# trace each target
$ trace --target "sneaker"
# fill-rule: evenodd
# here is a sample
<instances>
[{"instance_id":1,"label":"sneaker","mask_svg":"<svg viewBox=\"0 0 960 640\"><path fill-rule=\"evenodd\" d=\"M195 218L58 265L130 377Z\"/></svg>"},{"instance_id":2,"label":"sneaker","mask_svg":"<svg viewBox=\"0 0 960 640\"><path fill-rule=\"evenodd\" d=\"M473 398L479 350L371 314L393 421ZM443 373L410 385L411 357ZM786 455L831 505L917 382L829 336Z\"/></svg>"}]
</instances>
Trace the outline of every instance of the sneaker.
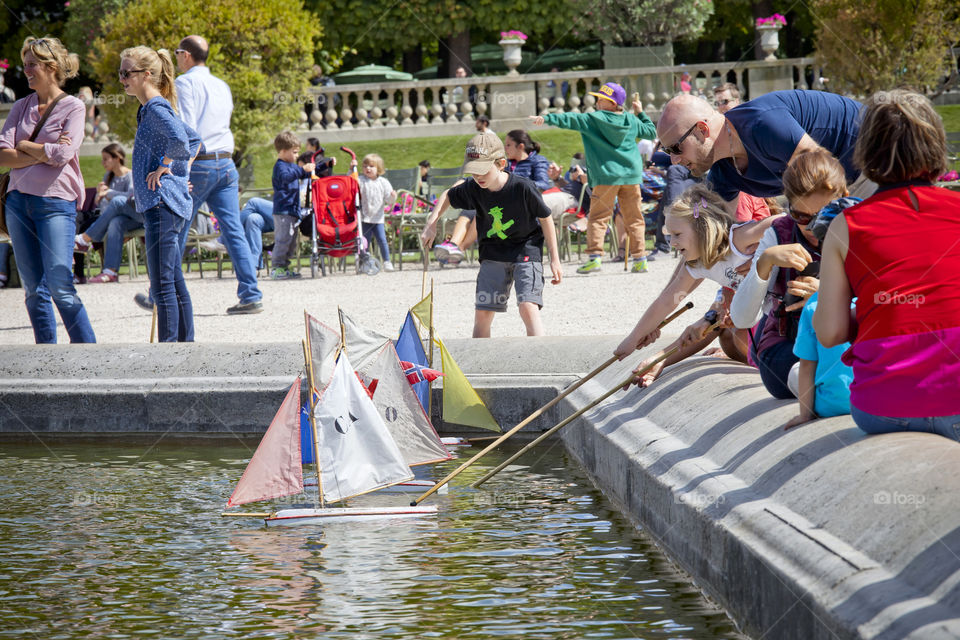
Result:
<instances>
[{"instance_id":1,"label":"sneaker","mask_svg":"<svg viewBox=\"0 0 960 640\"><path fill-rule=\"evenodd\" d=\"M283 280L289 278L289 272L287 269L279 268L275 268L272 272L270 276L272 280Z\"/></svg>"},{"instance_id":2,"label":"sneaker","mask_svg":"<svg viewBox=\"0 0 960 640\"><path fill-rule=\"evenodd\" d=\"M75 236L74 253L86 253L90 250L92 245L84 243L80 234Z\"/></svg>"},{"instance_id":3,"label":"sneaker","mask_svg":"<svg viewBox=\"0 0 960 640\"><path fill-rule=\"evenodd\" d=\"M393 272L396 270L390 261L385 261L382 265L382 270L386 272Z\"/></svg>"},{"instance_id":4,"label":"sneaker","mask_svg":"<svg viewBox=\"0 0 960 640\"><path fill-rule=\"evenodd\" d=\"M286 277L289 279L297 279L302 277L302 274L297 271L288 268L286 271Z\"/></svg>"},{"instance_id":5,"label":"sneaker","mask_svg":"<svg viewBox=\"0 0 960 640\"><path fill-rule=\"evenodd\" d=\"M585 274L600 270L602 262L600 258L591 258L585 263L577 269L577 274Z\"/></svg>"},{"instance_id":6,"label":"sneaker","mask_svg":"<svg viewBox=\"0 0 960 640\"><path fill-rule=\"evenodd\" d=\"M655 250L651 250L653 251L648 252L645 258L648 261L654 261L657 259L657 255L659 252Z\"/></svg>"},{"instance_id":7,"label":"sneaker","mask_svg":"<svg viewBox=\"0 0 960 640\"><path fill-rule=\"evenodd\" d=\"M246 303L239 303L228 308L226 312L228 315L251 314L261 313L263 310L263 304L260 300Z\"/></svg>"},{"instance_id":8,"label":"sneaker","mask_svg":"<svg viewBox=\"0 0 960 640\"><path fill-rule=\"evenodd\" d=\"M147 294L141 293L137 293L134 297L135 303L143 309L152 312L153 308L153 303Z\"/></svg>"},{"instance_id":9,"label":"sneaker","mask_svg":"<svg viewBox=\"0 0 960 640\"><path fill-rule=\"evenodd\" d=\"M118 276L115 274L110 274L102 271L99 275L92 277L87 280L88 283L95 283L118 282Z\"/></svg>"},{"instance_id":10,"label":"sneaker","mask_svg":"<svg viewBox=\"0 0 960 640\"><path fill-rule=\"evenodd\" d=\"M446 264L457 264L464 258L464 253L456 244L446 241L434 248L435 255L437 260Z\"/></svg>"},{"instance_id":11,"label":"sneaker","mask_svg":"<svg viewBox=\"0 0 960 640\"><path fill-rule=\"evenodd\" d=\"M634 259L633 264L631 270L632 273L645 273L648 271L647 266L647 258L641 258L639 259Z\"/></svg>"},{"instance_id":12,"label":"sneaker","mask_svg":"<svg viewBox=\"0 0 960 640\"><path fill-rule=\"evenodd\" d=\"M199 242L199 246L203 249L207 251L219 253L227 253L226 247L218 240L208 240Z\"/></svg>"}]
</instances>

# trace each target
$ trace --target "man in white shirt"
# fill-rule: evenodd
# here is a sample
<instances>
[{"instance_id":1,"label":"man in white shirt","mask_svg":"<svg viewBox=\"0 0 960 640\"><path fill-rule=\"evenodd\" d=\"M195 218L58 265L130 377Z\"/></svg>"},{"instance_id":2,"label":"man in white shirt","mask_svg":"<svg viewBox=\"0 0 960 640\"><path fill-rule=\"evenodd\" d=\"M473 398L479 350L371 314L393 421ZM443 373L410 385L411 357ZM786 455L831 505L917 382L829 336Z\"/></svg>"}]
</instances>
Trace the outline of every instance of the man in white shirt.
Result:
<instances>
[{"instance_id":1,"label":"man in white shirt","mask_svg":"<svg viewBox=\"0 0 960 640\"><path fill-rule=\"evenodd\" d=\"M211 74L206 62L209 50L208 43L200 36L192 35L184 38L175 51L178 69L183 73L175 81L179 114L182 120L196 130L204 144L204 149L192 165L190 175L195 218L200 205L206 202L218 220L222 241L230 255L238 281L239 304L229 307L227 314L258 313L262 311L262 294L258 287L256 272L257 256L251 256L240 220L238 183L238 173L233 161L234 141L230 128L233 103L231 90L225 82ZM181 247L186 245L186 228L181 238Z\"/></svg>"}]
</instances>

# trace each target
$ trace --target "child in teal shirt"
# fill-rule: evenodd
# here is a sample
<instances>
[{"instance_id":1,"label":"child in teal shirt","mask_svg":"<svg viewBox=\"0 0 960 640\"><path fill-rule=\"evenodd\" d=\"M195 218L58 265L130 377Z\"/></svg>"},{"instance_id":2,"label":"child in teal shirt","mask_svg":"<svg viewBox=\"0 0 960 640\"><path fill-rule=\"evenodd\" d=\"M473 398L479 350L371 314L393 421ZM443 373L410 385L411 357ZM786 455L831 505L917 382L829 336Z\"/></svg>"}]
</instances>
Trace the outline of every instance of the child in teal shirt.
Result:
<instances>
[{"instance_id":1,"label":"child in teal shirt","mask_svg":"<svg viewBox=\"0 0 960 640\"><path fill-rule=\"evenodd\" d=\"M813 326L813 317L817 304L818 293L814 293L805 304L799 322L798 331L793 351L800 359L790 371L788 385L798 398L800 413L785 425L785 430L819 418L850 414L850 385L853 380L853 369L841 361L841 357L851 344L845 343L829 348L824 347L817 339Z\"/></svg>"},{"instance_id":2,"label":"child in teal shirt","mask_svg":"<svg viewBox=\"0 0 960 640\"><path fill-rule=\"evenodd\" d=\"M578 269L578 273L589 273L600 269L605 232L615 204L618 199L629 239L629 248L633 261L632 272L646 272L645 225L641 207L642 197L640 187L643 180L643 160L636 143L638 139L656 139L656 127L644 113L639 100L634 100L632 106L637 115L623 111L627 92L618 83L609 82L590 94L597 97L597 111L590 113L551 113L544 116L531 116L535 125L547 124L580 132L584 146L589 184L592 190L587 235L587 251L590 259Z\"/></svg>"}]
</instances>

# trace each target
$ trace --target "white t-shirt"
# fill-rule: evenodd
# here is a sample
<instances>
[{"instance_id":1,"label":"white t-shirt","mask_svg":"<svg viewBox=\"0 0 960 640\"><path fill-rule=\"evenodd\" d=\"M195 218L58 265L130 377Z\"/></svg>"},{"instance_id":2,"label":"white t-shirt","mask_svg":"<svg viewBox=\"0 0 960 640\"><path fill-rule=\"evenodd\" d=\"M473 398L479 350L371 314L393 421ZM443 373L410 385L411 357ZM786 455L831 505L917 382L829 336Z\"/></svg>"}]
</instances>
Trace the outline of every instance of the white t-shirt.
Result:
<instances>
[{"instance_id":1,"label":"white t-shirt","mask_svg":"<svg viewBox=\"0 0 960 640\"><path fill-rule=\"evenodd\" d=\"M384 207L389 204L388 200L393 189L391 184L385 177L381 176L374 180L369 179L364 175L359 175L359 183L362 212L362 222L368 224L382 224L384 220Z\"/></svg>"},{"instance_id":2,"label":"white t-shirt","mask_svg":"<svg viewBox=\"0 0 960 640\"><path fill-rule=\"evenodd\" d=\"M744 277L737 273L736 269L752 259L752 255L743 254L737 250L733 240L733 231L744 224L732 225L729 234L729 251L727 255L708 269L701 267L692 267L686 264L686 269L691 276L697 279L709 278L722 286L736 290Z\"/></svg>"}]
</instances>

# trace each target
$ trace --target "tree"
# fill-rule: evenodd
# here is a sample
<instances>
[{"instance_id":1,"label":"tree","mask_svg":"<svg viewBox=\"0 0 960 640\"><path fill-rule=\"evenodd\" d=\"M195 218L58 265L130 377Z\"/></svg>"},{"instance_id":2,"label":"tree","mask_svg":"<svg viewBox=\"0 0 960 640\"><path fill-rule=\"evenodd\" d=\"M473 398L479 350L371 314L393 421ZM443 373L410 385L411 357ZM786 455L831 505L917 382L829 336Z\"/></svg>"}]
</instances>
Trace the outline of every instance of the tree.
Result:
<instances>
[{"instance_id":1,"label":"tree","mask_svg":"<svg viewBox=\"0 0 960 640\"><path fill-rule=\"evenodd\" d=\"M711 0L646 0L642 2L635 0L596 0L590 8L591 16L591 31L606 43L624 46L659 45L679 39L692 40L700 36L707 21L715 9Z\"/></svg>"},{"instance_id":2,"label":"tree","mask_svg":"<svg viewBox=\"0 0 960 640\"><path fill-rule=\"evenodd\" d=\"M5 75L7 85L15 90L18 97L22 97L30 91L22 71L20 52L24 40L29 36L39 37L46 35L61 37L66 14L63 0L6 0L0 13L0 59L7 59L11 67Z\"/></svg>"},{"instance_id":3,"label":"tree","mask_svg":"<svg viewBox=\"0 0 960 640\"><path fill-rule=\"evenodd\" d=\"M94 41L102 35L101 26L105 18L114 15L130 2L130 0L71 0L68 4L67 10L68 16L64 28L63 41L69 50L77 52L88 52L93 45ZM83 74L92 76L94 72L88 57L81 54L81 69Z\"/></svg>"},{"instance_id":4,"label":"tree","mask_svg":"<svg viewBox=\"0 0 960 640\"><path fill-rule=\"evenodd\" d=\"M542 0L536 4L519 3L514 0L488 0L466 3L455 0L407 0L397 3L384 3L379 0L353 0L335 5L327 0L307 0L307 5L321 15L338 14L337 29L327 36L333 48L348 47L359 52L358 62L383 62L383 58L403 58L412 66L423 62L417 51L439 44L438 56L441 60L440 76L451 76L456 67L462 65L469 69L469 45L484 42L494 43L498 41L500 31L518 29L532 36L526 46L548 49L571 37L571 26L590 21L581 8L567 0ZM419 70L405 66L406 72Z\"/></svg>"},{"instance_id":5,"label":"tree","mask_svg":"<svg viewBox=\"0 0 960 640\"><path fill-rule=\"evenodd\" d=\"M960 6L953 0L815 0L813 12L817 20L817 56L823 65L832 90L868 95L876 91L906 86L928 94L938 93L945 88L945 79L956 80L956 60L949 49L960 40Z\"/></svg>"},{"instance_id":6,"label":"tree","mask_svg":"<svg viewBox=\"0 0 960 640\"><path fill-rule=\"evenodd\" d=\"M786 0L725 0L715 4L714 13L706 23L702 34L694 41L674 45L675 58L680 62L691 63L710 63L720 61L739 61L752 58L762 59L765 55L759 47L759 35L756 28L756 19L778 13L786 16L787 25L779 34L781 52L788 58L810 56L814 49L814 27L808 4Z\"/></svg>"},{"instance_id":7,"label":"tree","mask_svg":"<svg viewBox=\"0 0 960 640\"><path fill-rule=\"evenodd\" d=\"M136 123L136 100L125 96L116 76L123 48L143 44L172 51L185 35L200 34L210 42L209 68L230 85L235 100L231 128L235 138L235 158L243 158L250 146L266 142L282 129L295 125L307 92L314 51L321 35L320 20L309 12L298 1L274 2L267 0L206 0L200 4L178 0L138 0L103 20L101 37L96 40L88 60L102 84L106 111L113 131L125 139L132 139Z\"/></svg>"}]
</instances>

